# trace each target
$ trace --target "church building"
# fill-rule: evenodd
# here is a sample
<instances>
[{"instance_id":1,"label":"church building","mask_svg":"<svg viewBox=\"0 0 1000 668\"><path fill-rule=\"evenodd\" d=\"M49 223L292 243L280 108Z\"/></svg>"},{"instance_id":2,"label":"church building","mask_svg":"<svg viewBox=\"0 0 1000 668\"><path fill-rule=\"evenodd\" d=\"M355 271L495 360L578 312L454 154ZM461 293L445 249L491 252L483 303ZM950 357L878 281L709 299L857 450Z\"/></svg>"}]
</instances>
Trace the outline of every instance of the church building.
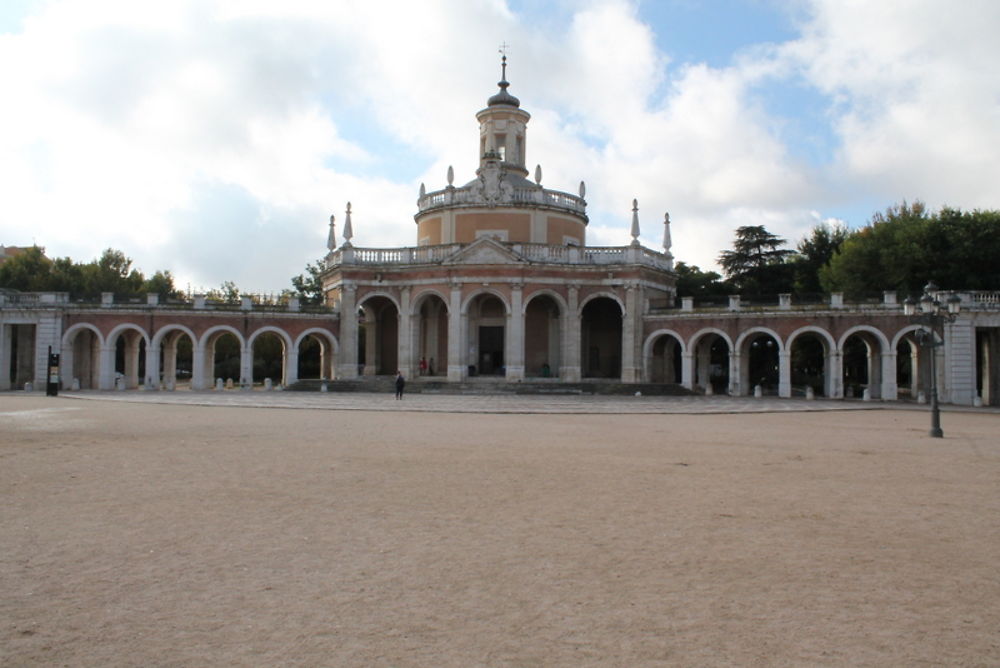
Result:
<instances>
[{"instance_id":1,"label":"church building","mask_svg":"<svg viewBox=\"0 0 1000 668\"><path fill-rule=\"evenodd\" d=\"M450 167L445 188L428 193L422 185L417 203L415 246L378 250L353 247L350 203L344 220L342 245L337 247L332 217L323 283L327 301L341 313L337 378L391 374L399 370L409 378L421 375L459 382L475 375L510 381L552 379L571 383L590 378L632 382L642 380L642 321L651 304L674 304L675 278L670 250L669 216L664 219L664 250L647 249L639 243L637 203L633 201L632 244L624 247L588 247L585 184L581 182L576 194L543 187L540 165L530 181L527 158L529 114L507 89L505 57L499 90L476 115L480 136L469 138L480 158L474 179L457 187Z\"/></svg>"}]
</instances>

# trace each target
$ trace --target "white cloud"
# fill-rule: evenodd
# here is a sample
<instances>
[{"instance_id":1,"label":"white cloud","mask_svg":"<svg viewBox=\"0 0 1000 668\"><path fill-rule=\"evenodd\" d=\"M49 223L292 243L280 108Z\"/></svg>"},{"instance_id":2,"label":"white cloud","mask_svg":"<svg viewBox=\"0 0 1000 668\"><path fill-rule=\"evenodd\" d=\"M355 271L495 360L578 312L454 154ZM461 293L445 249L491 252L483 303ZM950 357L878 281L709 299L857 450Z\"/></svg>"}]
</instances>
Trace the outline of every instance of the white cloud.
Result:
<instances>
[{"instance_id":1,"label":"white cloud","mask_svg":"<svg viewBox=\"0 0 1000 668\"><path fill-rule=\"evenodd\" d=\"M534 117L529 127L528 165L543 164L545 186L575 192L580 180L587 180L592 245L627 244L632 197L639 200L644 243L659 247L664 211L671 211L675 257L708 268L740 225L763 224L794 243L833 208L878 198L887 205L905 197L965 207L996 207L999 82L990 69L1000 56L991 34L1000 12L993 2L851 3L817 0L807 5L798 40L746 50L723 68L671 61L657 48L655 27L643 24L629 1L597 0L568 9L556 18L514 13L501 0L438 0L425 3L193 0L164 3L104 0L56 1L13 36L0 36L0 87L8 103L0 107L0 242L45 244L51 253L86 260L110 245L127 251L146 272L172 268L182 281L209 287L229 278L254 289L279 289L325 250L326 218L352 200L357 246L397 246L415 243L413 216L418 184L442 188L447 165L454 165L458 184L473 178L478 140L475 113L496 89L496 43L511 42L510 89ZM830 100L828 116L812 122L829 123L840 145L828 165L808 165L783 141L780 117L756 103L759 88L790 82L814 87Z\"/></svg>"}]
</instances>

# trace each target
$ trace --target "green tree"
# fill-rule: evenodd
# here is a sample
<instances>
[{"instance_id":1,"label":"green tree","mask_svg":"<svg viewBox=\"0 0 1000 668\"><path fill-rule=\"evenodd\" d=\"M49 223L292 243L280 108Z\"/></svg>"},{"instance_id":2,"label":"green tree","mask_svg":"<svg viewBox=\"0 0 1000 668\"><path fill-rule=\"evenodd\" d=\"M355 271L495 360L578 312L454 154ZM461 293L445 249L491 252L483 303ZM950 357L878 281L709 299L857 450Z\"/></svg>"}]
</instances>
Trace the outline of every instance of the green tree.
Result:
<instances>
[{"instance_id":1,"label":"green tree","mask_svg":"<svg viewBox=\"0 0 1000 668\"><path fill-rule=\"evenodd\" d=\"M675 264L674 270L677 275L676 289L678 296L684 297L688 296L697 297L703 297L729 294L733 288L723 280L721 275L713 271L703 271L696 265L688 265L681 260Z\"/></svg>"},{"instance_id":2,"label":"green tree","mask_svg":"<svg viewBox=\"0 0 1000 668\"><path fill-rule=\"evenodd\" d=\"M737 290L746 295L773 294L792 291L792 267L786 260L795 253L791 250L780 248L786 244L786 240L770 233L762 226L744 226L737 229L733 249L722 251L718 259L727 278Z\"/></svg>"},{"instance_id":3,"label":"green tree","mask_svg":"<svg viewBox=\"0 0 1000 668\"><path fill-rule=\"evenodd\" d=\"M31 292L55 290L52 279L52 268L53 262L43 254L42 249L36 246L32 246L0 264L0 287L26 292Z\"/></svg>"},{"instance_id":4,"label":"green tree","mask_svg":"<svg viewBox=\"0 0 1000 668\"><path fill-rule=\"evenodd\" d=\"M154 275L144 281L141 289L143 293L156 293L164 300L179 297L180 293L177 289L174 283L174 279L170 271L157 271Z\"/></svg>"},{"instance_id":5,"label":"green tree","mask_svg":"<svg viewBox=\"0 0 1000 668\"><path fill-rule=\"evenodd\" d=\"M234 304L240 302L241 293L237 285L232 281L224 281L218 289L209 290L206 294L206 298L210 300L221 302L229 304Z\"/></svg>"},{"instance_id":6,"label":"green tree","mask_svg":"<svg viewBox=\"0 0 1000 668\"><path fill-rule=\"evenodd\" d=\"M801 240L797 247L797 254L791 258L794 275L794 288L796 293L818 293L823 290L820 278L820 269L827 265L849 235L849 229L844 225L839 223L835 224L821 223L812 229L809 235Z\"/></svg>"},{"instance_id":7,"label":"green tree","mask_svg":"<svg viewBox=\"0 0 1000 668\"><path fill-rule=\"evenodd\" d=\"M324 303L325 297L320 276L323 270L324 261L320 259L313 263L306 264L305 272L291 278L291 282L294 289L294 296L298 297L303 305L320 305Z\"/></svg>"},{"instance_id":8,"label":"green tree","mask_svg":"<svg viewBox=\"0 0 1000 668\"><path fill-rule=\"evenodd\" d=\"M841 291L853 298L884 290L918 293L929 279L949 289L1000 289L1000 267L995 259L1000 256L1000 211L979 211L965 212L947 207L932 215L920 201L909 204L905 202L875 214L866 226L850 234L828 265L820 270L820 280L825 291Z\"/></svg>"}]
</instances>

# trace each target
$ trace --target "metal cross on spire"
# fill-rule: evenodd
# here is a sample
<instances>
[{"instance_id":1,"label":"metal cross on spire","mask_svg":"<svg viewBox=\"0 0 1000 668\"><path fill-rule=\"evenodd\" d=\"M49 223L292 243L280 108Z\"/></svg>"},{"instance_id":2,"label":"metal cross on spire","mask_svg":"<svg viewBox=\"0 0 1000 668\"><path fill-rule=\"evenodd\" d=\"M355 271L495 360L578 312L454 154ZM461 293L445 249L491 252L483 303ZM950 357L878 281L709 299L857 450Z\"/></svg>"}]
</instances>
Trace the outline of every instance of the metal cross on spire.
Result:
<instances>
[{"instance_id":1,"label":"metal cross on spire","mask_svg":"<svg viewBox=\"0 0 1000 668\"><path fill-rule=\"evenodd\" d=\"M506 54L509 46L505 41L501 43L498 52L502 54L502 75L501 79L506 81Z\"/></svg>"}]
</instances>

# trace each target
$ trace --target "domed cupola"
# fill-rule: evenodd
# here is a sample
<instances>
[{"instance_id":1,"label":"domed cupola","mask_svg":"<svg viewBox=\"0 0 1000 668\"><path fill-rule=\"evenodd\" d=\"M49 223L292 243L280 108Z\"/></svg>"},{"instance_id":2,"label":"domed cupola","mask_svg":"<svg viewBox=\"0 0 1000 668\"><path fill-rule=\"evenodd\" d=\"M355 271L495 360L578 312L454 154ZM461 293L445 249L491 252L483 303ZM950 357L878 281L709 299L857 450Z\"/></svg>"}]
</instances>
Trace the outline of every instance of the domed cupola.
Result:
<instances>
[{"instance_id":1,"label":"domed cupola","mask_svg":"<svg viewBox=\"0 0 1000 668\"><path fill-rule=\"evenodd\" d=\"M492 96L488 99L488 107L500 105L505 105L512 106L516 108L520 106L520 100L506 91L510 84L506 80L506 56L504 55L502 59L502 75L501 80L497 84L501 90L496 94Z\"/></svg>"},{"instance_id":2,"label":"domed cupola","mask_svg":"<svg viewBox=\"0 0 1000 668\"><path fill-rule=\"evenodd\" d=\"M525 164L526 142L526 125L530 117L529 113L520 108L520 101L506 90L510 85L506 78L506 55L502 60L502 76L498 84L500 91L488 99L488 105L476 115L480 123L480 136L479 157L480 169L485 168L488 161L497 161L508 171L523 177L529 175Z\"/></svg>"}]
</instances>

